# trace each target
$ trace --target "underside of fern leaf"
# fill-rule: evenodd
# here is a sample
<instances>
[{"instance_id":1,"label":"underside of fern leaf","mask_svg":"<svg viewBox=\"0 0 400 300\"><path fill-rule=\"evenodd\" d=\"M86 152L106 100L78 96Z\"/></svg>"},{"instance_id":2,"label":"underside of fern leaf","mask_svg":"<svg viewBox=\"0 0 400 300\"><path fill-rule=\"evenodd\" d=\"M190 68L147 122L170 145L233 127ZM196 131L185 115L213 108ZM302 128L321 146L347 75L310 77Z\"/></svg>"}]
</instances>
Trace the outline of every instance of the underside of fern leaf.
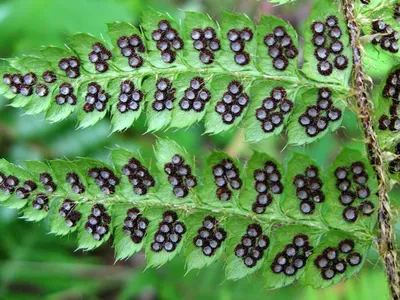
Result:
<instances>
[{"instance_id":1,"label":"underside of fern leaf","mask_svg":"<svg viewBox=\"0 0 400 300\"><path fill-rule=\"evenodd\" d=\"M272 16L263 16L256 27L247 16L225 12L220 26L204 14L188 12L183 22L179 23L168 15L154 11L149 11L143 15L141 25L139 29L127 23L108 24L108 36L104 40L84 33L73 35L65 48L49 47L42 48L41 56L26 56L7 60L7 65L0 68L1 77L0 92L11 99L11 106L24 108L27 114L43 113L49 122L59 122L75 112L80 128L91 126L109 114L114 132L130 128L140 114L145 113L149 132L171 128L185 128L204 119L206 133L213 134L223 132L238 126L244 127L246 139L251 142L257 142L280 133L284 130L289 133L289 144L305 144L320 138L339 127L346 107L348 83L351 72L351 50L348 45L348 36L345 23L338 13L338 7L329 1L321 1L311 13L305 35L305 66L298 70L299 45L296 31L287 23ZM318 107L322 89L329 94L328 106ZM319 111L311 109L317 106Z\"/></svg>"},{"instance_id":2,"label":"underside of fern leaf","mask_svg":"<svg viewBox=\"0 0 400 300\"><path fill-rule=\"evenodd\" d=\"M323 287L349 277L360 270L372 241L376 221L377 185L373 172L363 154L351 149L344 149L327 171L308 156L296 153L283 167L280 162L263 153L255 153L248 163L244 164L222 152L212 152L205 161L203 174L197 174L193 158L181 147L169 140L159 140L155 148L157 161L153 167L139 155L121 148L111 151L111 164L86 158L71 161L55 160L46 162L26 161L22 167L1 160L1 205L21 210L22 217L29 221L38 221L48 217L52 233L62 236L77 231L79 249L90 250L100 246L112 237L116 260L126 259L144 247L148 266L161 266L181 252L185 254L187 270L203 268L220 259L226 260L226 277L237 280L258 270L263 273L267 288L278 288L298 280L301 284Z\"/></svg>"},{"instance_id":3,"label":"underside of fern leaf","mask_svg":"<svg viewBox=\"0 0 400 300\"><path fill-rule=\"evenodd\" d=\"M247 16L224 12L220 25L204 14L189 12L181 23L164 13L149 11L143 14L140 27L118 22L108 25L108 34L104 39L83 33L72 35L65 48L44 47L40 56L24 56L7 60L0 68L0 93L9 98L11 106L24 109L27 114L42 114L51 122L59 122L74 114L80 128L90 127L107 116L111 117L112 131L121 131L131 127L141 114L145 114L149 132L188 127L203 120L206 134L217 134L241 127L247 142L256 142L285 133L289 145L302 145L311 143L340 128L346 109L356 113L365 136L368 154L348 148L343 149L329 168L323 168L310 156L295 152L283 163L265 153L255 152L245 164L222 151L214 151L205 160L199 175L193 157L173 141L159 139L155 147L156 162L153 166L139 155L120 148L112 151L110 164L85 157L76 160L28 161L21 167L4 160L0 160L0 205L21 210L22 217L29 221L49 220L52 234L61 235L77 232L79 249L91 250L112 239L116 260L125 259L144 248L148 266L159 267L181 253L185 255L187 271L208 266L219 260L225 260L226 278L235 280L259 271L264 275L267 289L279 288L295 281L318 288L325 287L350 277L361 269L376 233L376 224L379 217L379 233L388 232L379 243L380 252L386 254L385 245L391 245L387 189L399 181L400 168L399 117L400 66L394 67L382 84L373 91L373 105L369 99L364 63L368 67L375 51L398 65L400 8L391 1L343 1L343 5L327 0L321 0L314 5L303 32L304 46L300 49L297 33L291 25L272 16L262 16L256 26ZM395 266L397 261L384 258L389 276L388 262Z\"/></svg>"}]
</instances>

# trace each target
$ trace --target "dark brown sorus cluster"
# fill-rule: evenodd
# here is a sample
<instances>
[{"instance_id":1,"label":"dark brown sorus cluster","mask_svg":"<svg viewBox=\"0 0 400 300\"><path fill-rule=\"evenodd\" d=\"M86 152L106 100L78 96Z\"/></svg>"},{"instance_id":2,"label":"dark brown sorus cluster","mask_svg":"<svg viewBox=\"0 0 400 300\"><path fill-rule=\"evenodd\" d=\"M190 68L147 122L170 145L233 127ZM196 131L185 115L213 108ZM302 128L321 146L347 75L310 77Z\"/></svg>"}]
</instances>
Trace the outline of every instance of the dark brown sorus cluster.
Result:
<instances>
[{"instance_id":1,"label":"dark brown sorus cluster","mask_svg":"<svg viewBox=\"0 0 400 300\"><path fill-rule=\"evenodd\" d=\"M112 59L112 55L110 51L102 44L98 42L97 42L92 45L92 52L89 53L88 58L91 63L95 64L95 70L101 73L106 72L109 68L108 60Z\"/></svg>"},{"instance_id":2,"label":"dark brown sorus cluster","mask_svg":"<svg viewBox=\"0 0 400 300\"><path fill-rule=\"evenodd\" d=\"M183 157L177 154L172 157L171 162L165 164L164 169L165 172L168 176L168 181L173 187L173 193L176 197L181 198L185 198L188 194L190 189L196 187L197 183L197 179L192 173L191 167L187 163L186 165Z\"/></svg>"},{"instance_id":3,"label":"dark brown sorus cluster","mask_svg":"<svg viewBox=\"0 0 400 300\"><path fill-rule=\"evenodd\" d=\"M161 20L158 24L158 28L152 32L152 39L156 42L156 46L159 51L161 51L161 59L166 63L173 63L176 58L176 52L183 49L184 45L183 41L180 37L178 31L171 27L170 22L166 20Z\"/></svg>"},{"instance_id":4,"label":"dark brown sorus cluster","mask_svg":"<svg viewBox=\"0 0 400 300\"><path fill-rule=\"evenodd\" d=\"M71 185L71 191L76 194L81 194L85 192L85 187L80 178L78 174L71 172L66 174L66 182Z\"/></svg>"},{"instance_id":5,"label":"dark brown sorus cluster","mask_svg":"<svg viewBox=\"0 0 400 300\"><path fill-rule=\"evenodd\" d=\"M59 105L69 104L70 105L76 105L77 103L77 98L75 94L74 93L74 88L71 84L67 83L62 83L59 87L59 92L55 97L55 102Z\"/></svg>"},{"instance_id":6,"label":"dark brown sorus cluster","mask_svg":"<svg viewBox=\"0 0 400 300\"><path fill-rule=\"evenodd\" d=\"M286 245L283 251L277 254L274 259L273 263L271 264L271 268L272 272L278 274L282 273L287 276L294 276L297 272L299 270L305 267L307 260L311 255L313 251L313 247L309 243L307 235L303 234L299 234L293 237L292 243Z\"/></svg>"},{"instance_id":7,"label":"dark brown sorus cluster","mask_svg":"<svg viewBox=\"0 0 400 300\"><path fill-rule=\"evenodd\" d=\"M289 64L289 60L294 59L298 56L298 50L294 44L292 39L283 26L277 26L272 33L268 34L264 37L264 43L268 49L268 55L272 60L272 64L275 69L281 71L285 70Z\"/></svg>"},{"instance_id":8,"label":"dark brown sorus cluster","mask_svg":"<svg viewBox=\"0 0 400 300\"><path fill-rule=\"evenodd\" d=\"M61 217L65 219L65 220L67 227L72 227L76 226L81 219L82 217L81 213L77 210L76 211L77 203L69 199L65 199L61 205L61 206L58 212Z\"/></svg>"},{"instance_id":9,"label":"dark brown sorus cluster","mask_svg":"<svg viewBox=\"0 0 400 300\"><path fill-rule=\"evenodd\" d=\"M305 127L305 131L308 136L313 137L324 131L328 128L330 122L336 122L341 118L342 114L341 110L335 107L331 98L331 93L330 89L326 88L321 88L318 92L318 99L315 105L311 105L306 107L306 112L301 115L298 120L301 126Z\"/></svg>"},{"instance_id":10,"label":"dark brown sorus cluster","mask_svg":"<svg viewBox=\"0 0 400 300\"><path fill-rule=\"evenodd\" d=\"M154 252L159 252L163 250L167 252L172 252L176 249L177 245L181 242L182 238L186 231L186 227L184 223L178 220L178 216L176 212L172 211L167 211L163 213L163 220L159 223L159 227L158 231L154 235L154 240L151 244L151 250Z\"/></svg>"},{"instance_id":11,"label":"dark brown sorus cluster","mask_svg":"<svg viewBox=\"0 0 400 300\"><path fill-rule=\"evenodd\" d=\"M205 86L204 79L199 77L194 77L190 82L190 87L184 91L184 97L180 100L179 105L182 110L186 111L193 110L196 112L200 112L204 111L206 105L211 98L211 94L209 90L204 87Z\"/></svg>"},{"instance_id":12,"label":"dark brown sorus cluster","mask_svg":"<svg viewBox=\"0 0 400 300\"><path fill-rule=\"evenodd\" d=\"M389 172L393 174L397 174L400 173L400 157L398 157L391 161L390 160L389 167ZM396 146L395 150L395 154L398 156L400 156L400 144L399 142Z\"/></svg>"},{"instance_id":13,"label":"dark brown sorus cluster","mask_svg":"<svg viewBox=\"0 0 400 300\"><path fill-rule=\"evenodd\" d=\"M131 158L128 163L124 165L122 169L122 173L128 177L131 184L132 184L134 193L138 195L144 195L148 193L148 189L155 186L155 181L153 177L149 172L147 168L142 165L140 161L134 158Z\"/></svg>"},{"instance_id":14,"label":"dark brown sorus cluster","mask_svg":"<svg viewBox=\"0 0 400 300\"><path fill-rule=\"evenodd\" d=\"M35 191L37 189L37 185L34 181L30 180L28 180L24 182L23 186L19 187L15 190L16 194L17 197L21 199L25 199L30 197L31 193ZM1 180L4 182L4 180L2 176L0 175Z\"/></svg>"},{"instance_id":15,"label":"dark brown sorus cluster","mask_svg":"<svg viewBox=\"0 0 400 300\"><path fill-rule=\"evenodd\" d=\"M24 75L20 74L7 74L3 75L3 82L7 85L9 86L10 90L13 94L19 94L23 96L29 96L33 94L33 89L35 85L37 82L37 77L35 73L30 72Z\"/></svg>"},{"instance_id":16,"label":"dark brown sorus cluster","mask_svg":"<svg viewBox=\"0 0 400 300\"><path fill-rule=\"evenodd\" d=\"M243 88L242 84L238 81L235 80L230 82L227 88L228 91L224 93L221 100L216 103L215 110L217 113L221 115L223 123L228 125L234 123L236 118L240 117L243 112L247 106L249 102L249 98L247 94L243 92Z\"/></svg>"},{"instance_id":17,"label":"dark brown sorus cluster","mask_svg":"<svg viewBox=\"0 0 400 300\"><path fill-rule=\"evenodd\" d=\"M87 113L91 112L95 110L96 110L100 112L104 111L107 107L107 104L110 98L110 96L99 84L95 82L92 82L88 84L86 97L85 98L85 102L86 102L83 107L83 110Z\"/></svg>"},{"instance_id":18,"label":"dark brown sorus cluster","mask_svg":"<svg viewBox=\"0 0 400 300\"><path fill-rule=\"evenodd\" d=\"M110 169L106 168L93 168L88 171L89 178L90 177L94 179L96 184L100 189L103 193L107 195L116 193L115 192L115 188L119 183L120 182L118 178Z\"/></svg>"},{"instance_id":19,"label":"dark brown sorus cluster","mask_svg":"<svg viewBox=\"0 0 400 300\"><path fill-rule=\"evenodd\" d=\"M205 64L212 64L215 58L214 51L219 51L221 48L220 41L217 36L216 31L211 27L207 27L203 30L199 28L195 28L191 31L190 36L193 41L193 46L195 50L199 51L199 60Z\"/></svg>"},{"instance_id":20,"label":"dark brown sorus cluster","mask_svg":"<svg viewBox=\"0 0 400 300\"><path fill-rule=\"evenodd\" d=\"M167 110L172 110L174 100L176 99L175 96L176 89L172 87L171 81L169 79L165 78L161 78L157 81L156 86L156 90L153 97L154 99L152 106L153 110L158 111L156 112Z\"/></svg>"},{"instance_id":21,"label":"dark brown sorus cluster","mask_svg":"<svg viewBox=\"0 0 400 300\"><path fill-rule=\"evenodd\" d=\"M253 33L251 29L246 27L242 29L232 29L227 32L227 36L230 43L230 49L235 53L234 58L235 63L242 66L246 65L250 63L250 57L249 52L245 51L246 43L253 39Z\"/></svg>"},{"instance_id":22,"label":"dark brown sorus cluster","mask_svg":"<svg viewBox=\"0 0 400 300\"><path fill-rule=\"evenodd\" d=\"M0 182L1 188L4 194L13 194L19 183L20 182L18 178L12 175L7 176L3 173L0 172Z\"/></svg>"},{"instance_id":23,"label":"dark brown sorus cluster","mask_svg":"<svg viewBox=\"0 0 400 300\"><path fill-rule=\"evenodd\" d=\"M336 178L336 188L340 191L339 202L345 207L342 214L344 220L348 222L356 222L359 213L365 216L370 216L374 211L374 204L366 199L370 196L370 190L368 187L368 175L362 162L357 161L357 162L352 163L350 167L345 166L339 167L335 170L334 174ZM362 201L358 206L358 208L354 206L357 199Z\"/></svg>"},{"instance_id":24,"label":"dark brown sorus cluster","mask_svg":"<svg viewBox=\"0 0 400 300\"><path fill-rule=\"evenodd\" d=\"M3 74L3 80L4 84L8 85L11 92L15 94L19 94L23 96L31 96L35 86L35 91L36 95L40 97L44 97L48 95L49 89L47 85L42 83L38 83L38 79L35 73L30 72L24 75L20 74ZM55 73L51 71L45 71L42 76L45 83L52 83L56 81L57 77Z\"/></svg>"},{"instance_id":25,"label":"dark brown sorus cluster","mask_svg":"<svg viewBox=\"0 0 400 300\"><path fill-rule=\"evenodd\" d=\"M325 195L322 190L323 183L319 176L319 172L317 167L313 166L308 166L305 170L304 174L298 174L294 177L293 182L296 188L296 194L297 198L301 201L299 205L300 211L304 214L312 214L315 209L315 204L322 203L325 199Z\"/></svg>"},{"instance_id":26,"label":"dark brown sorus cluster","mask_svg":"<svg viewBox=\"0 0 400 300\"><path fill-rule=\"evenodd\" d=\"M48 196L43 193L39 193L35 196L37 197L32 201L32 205L33 209L37 210L41 210L48 211L49 209L49 200Z\"/></svg>"},{"instance_id":27,"label":"dark brown sorus cluster","mask_svg":"<svg viewBox=\"0 0 400 300\"><path fill-rule=\"evenodd\" d=\"M48 173L41 173L39 176L39 180L43 185L44 188L46 192L51 193L55 192L57 190L57 186L53 180L52 176Z\"/></svg>"},{"instance_id":28,"label":"dark brown sorus cluster","mask_svg":"<svg viewBox=\"0 0 400 300\"><path fill-rule=\"evenodd\" d=\"M276 87L271 90L270 96L264 99L262 103L261 107L256 109L256 117L261 123L261 127L264 132L269 133L274 131L278 127L282 125L284 120L285 115L289 114L293 107L293 102L287 98L286 90L282 87Z\"/></svg>"},{"instance_id":29,"label":"dark brown sorus cluster","mask_svg":"<svg viewBox=\"0 0 400 300\"><path fill-rule=\"evenodd\" d=\"M396 21L400 22L400 3L396 3L398 4L395 4L393 13L393 17Z\"/></svg>"},{"instance_id":30,"label":"dark brown sorus cluster","mask_svg":"<svg viewBox=\"0 0 400 300\"><path fill-rule=\"evenodd\" d=\"M43 83L38 83L36 86L35 91L36 95L37 95L40 97L46 97L49 93L49 86ZM57 75L52 71L44 71L42 75L43 81L48 84L50 84L54 83L57 79Z\"/></svg>"},{"instance_id":31,"label":"dark brown sorus cluster","mask_svg":"<svg viewBox=\"0 0 400 300\"><path fill-rule=\"evenodd\" d=\"M234 250L236 256L242 259L245 266L249 268L256 266L257 262L263 258L264 252L269 246L270 242L268 236L264 235L261 226L257 224L250 224L246 230L246 234L243 235L239 244L237 244Z\"/></svg>"},{"instance_id":32,"label":"dark brown sorus cluster","mask_svg":"<svg viewBox=\"0 0 400 300\"><path fill-rule=\"evenodd\" d=\"M140 107L140 103L142 102L144 96L142 91L135 88L135 86L133 82L129 80L125 80L121 82L120 87L120 93L119 95L117 107L120 112L123 113L130 111L138 111Z\"/></svg>"},{"instance_id":33,"label":"dark brown sorus cluster","mask_svg":"<svg viewBox=\"0 0 400 300\"><path fill-rule=\"evenodd\" d=\"M371 41L375 45L379 45L382 49L390 51L392 53L396 53L400 50L399 49L398 41L400 37L399 33L393 29L390 25L386 24L383 20L376 20L372 22L372 30L371 34L374 35L378 35Z\"/></svg>"},{"instance_id":34,"label":"dark brown sorus cluster","mask_svg":"<svg viewBox=\"0 0 400 300\"><path fill-rule=\"evenodd\" d=\"M220 248L222 244L225 240L227 236L226 231L222 227L218 226L218 220L214 217L210 216L206 216L202 222L202 226L198 230L198 234L194 237L193 242L196 247L201 249L202 253L206 256L213 256L218 249Z\"/></svg>"},{"instance_id":35,"label":"dark brown sorus cluster","mask_svg":"<svg viewBox=\"0 0 400 300\"><path fill-rule=\"evenodd\" d=\"M273 199L272 194L281 194L283 191L283 186L281 182L281 174L278 169L276 164L271 161L265 161L264 168L255 170L253 174L253 177L255 180L254 188L257 194L256 202L253 203L252 208L252 212L259 214L263 214L268 206L272 203Z\"/></svg>"},{"instance_id":36,"label":"dark brown sorus cluster","mask_svg":"<svg viewBox=\"0 0 400 300\"><path fill-rule=\"evenodd\" d=\"M380 117L379 122L379 129L382 130L399 131L400 129L399 107L400 101L399 102L400 90L400 70L396 70L389 75L386 81L383 91L383 97L388 98L392 100L392 104L389 110L389 116L385 114Z\"/></svg>"},{"instance_id":37,"label":"dark brown sorus cluster","mask_svg":"<svg viewBox=\"0 0 400 300\"><path fill-rule=\"evenodd\" d=\"M65 72L66 76L72 79L77 79L80 75L80 66L81 64L79 58L78 58L74 56L67 58L63 58L59 61L58 65L61 70Z\"/></svg>"},{"instance_id":38,"label":"dark brown sorus cluster","mask_svg":"<svg viewBox=\"0 0 400 300\"><path fill-rule=\"evenodd\" d=\"M324 249L322 254L317 256L314 263L317 268L321 270L321 277L325 280L330 280L334 278L336 274L343 274L346 270L348 265L352 267L359 265L362 261L362 256L358 253L353 251L354 249L354 241L349 239L344 239L339 243L338 247L328 247Z\"/></svg>"},{"instance_id":39,"label":"dark brown sorus cluster","mask_svg":"<svg viewBox=\"0 0 400 300\"><path fill-rule=\"evenodd\" d=\"M98 241L102 240L104 236L108 234L110 231L111 216L107 212L106 208L101 204L95 204L92 208L91 213L88 217L87 221L85 225L85 229L88 233L92 235L95 240Z\"/></svg>"},{"instance_id":40,"label":"dark brown sorus cluster","mask_svg":"<svg viewBox=\"0 0 400 300\"><path fill-rule=\"evenodd\" d=\"M137 244L141 243L146 234L147 229L149 224L149 220L146 218L142 216L142 214L139 209L135 208L132 208L127 210L127 216L124 220L124 225L122 229L125 235L130 236L132 241Z\"/></svg>"},{"instance_id":41,"label":"dark brown sorus cluster","mask_svg":"<svg viewBox=\"0 0 400 300\"><path fill-rule=\"evenodd\" d=\"M142 56L137 53L143 53L145 52L145 48L142 40L140 36L136 34L134 34L130 36L122 36L118 39L117 44L119 48L121 53L123 56L128 58L128 62L131 67L134 68L140 68L143 64L143 60Z\"/></svg>"},{"instance_id":42,"label":"dark brown sorus cluster","mask_svg":"<svg viewBox=\"0 0 400 300\"><path fill-rule=\"evenodd\" d=\"M238 190L242 187L242 181L240 177L239 169L236 167L231 159L224 159L219 163L213 166L212 170L214 178L214 181L217 187L216 194L219 200L226 201L230 200L232 196L232 192L229 188L230 185L231 189Z\"/></svg>"},{"instance_id":43,"label":"dark brown sorus cluster","mask_svg":"<svg viewBox=\"0 0 400 300\"><path fill-rule=\"evenodd\" d=\"M317 67L319 74L327 76L333 73L333 67L339 70L343 70L347 68L348 64L348 58L341 54L344 48L343 44L340 40L342 32L338 24L338 19L334 16L328 16L324 22L317 21L312 23L311 28L313 35L312 42L316 48L314 54L315 58L319 61ZM334 56L333 63L329 60L331 54Z\"/></svg>"}]
</instances>

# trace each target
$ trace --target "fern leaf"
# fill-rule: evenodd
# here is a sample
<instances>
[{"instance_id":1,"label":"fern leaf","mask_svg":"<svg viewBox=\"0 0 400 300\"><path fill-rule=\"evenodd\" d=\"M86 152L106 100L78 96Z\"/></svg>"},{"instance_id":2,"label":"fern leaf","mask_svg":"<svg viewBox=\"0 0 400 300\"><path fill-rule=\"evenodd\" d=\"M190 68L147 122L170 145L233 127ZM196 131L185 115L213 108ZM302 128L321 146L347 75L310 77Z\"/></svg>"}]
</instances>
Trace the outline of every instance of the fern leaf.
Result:
<instances>
[{"instance_id":1,"label":"fern leaf","mask_svg":"<svg viewBox=\"0 0 400 300\"><path fill-rule=\"evenodd\" d=\"M297 136L302 127L290 116L295 98L301 103L304 96L297 94L301 85L305 90L326 87L338 93L338 98L348 98L348 81L351 68L351 52L347 40L346 26L342 19L337 20L342 34L340 38L343 49L339 51L348 62L328 76L320 76L315 57L311 30L306 30L305 63L304 69L297 68L300 52L297 34L289 24L272 16L263 16L257 26L245 15L224 12L221 27L204 14L188 12L185 19L181 24L166 14L151 10L143 14L140 29L126 23L108 24L108 36L105 40L85 33L81 33L71 36L65 48L43 47L40 57L28 56L8 60L9 65L0 67L0 74L3 79L0 85L0 93L11 99L11 106L25 109L28 114L45 113L49 122L58 122L75 113L79 129L92 126L110 114L113 132L130 128L142 113L146 113L148 131L152 132L171 128L184 128L201 121L205 121L205 132L215 134L244 126L246 139L251 142L257 142L279 134L287 129L290 136ZM270 89L284 87L291 104L285 112L280 100L274 100L273 108L265 108L257 120L256 113L262 108L263 100L270 97ZM325 14L337 15L338 7L329 1L321 1L310 17L310 22L314 22L321 11ZM309 143L316 139L309 139L304 136L294 144ZM240 83L239 93L231 89L235 81ZM329 130L335 130L338 126L331 126ZM323 79L326 84L318 83Z\"/></svg>"},{"instance_id":2,"label":"fern leaf","mask_svg":"<svg viewBox=\"0 0 400 300\"><path fill-rule=\"evenodd\" d=\"M125 259L144 248L148 267L157 267L166 263L180 253L184 253L188 271L205 267L221 259L226 259L226 278L237 280L258 270L264 272L267 288L278 288L289 284L296 280L303 284L325 286L339 281L344 277L349 277L360 270L373 237L373 229L376 219L375 205L377 184L370 166L361 158L362 154L354 150L345 149L337 158L329 170L323 170L308 156L296 154L284 168L277 160L263 153L255 153L246 165L222 152L213 152L206 160L203 174L199 178L195 170L194 159L181 147L172 141L159 139L155 148L157 160L154 169L139 155L120 148L112 151L110 164L87 158L81 158L74 161L56 160L46 162L28 161L23 168L1 159L1 205L19 209L26 220L36 222L48 217L52 234L61 235L77 231L78 249L91 250L102 245L113 236L116 259ZM354 193L353 203L344 205L339 202L345 179L338 170L346 172L350 187L345 191ZM351 222L346 221L347 216L341 210L355 207L359 218ZM340 252L339 245L345 239L350 240L353 248L347 252ZM318 268L316 263L322 256L327 258L330 272L324 267ZM333 246L340 259L329 259L327 252ZM317 282L310 282L308 271L313 275ZM360 187L370 190L369 195L363 194ZM315 207L309 212L304 204ZM364 202L374 203L368 208ZM310 194L306 200L302 193ZM324 196L317 197L322 190Z\"/></svg>"}]
</instances>

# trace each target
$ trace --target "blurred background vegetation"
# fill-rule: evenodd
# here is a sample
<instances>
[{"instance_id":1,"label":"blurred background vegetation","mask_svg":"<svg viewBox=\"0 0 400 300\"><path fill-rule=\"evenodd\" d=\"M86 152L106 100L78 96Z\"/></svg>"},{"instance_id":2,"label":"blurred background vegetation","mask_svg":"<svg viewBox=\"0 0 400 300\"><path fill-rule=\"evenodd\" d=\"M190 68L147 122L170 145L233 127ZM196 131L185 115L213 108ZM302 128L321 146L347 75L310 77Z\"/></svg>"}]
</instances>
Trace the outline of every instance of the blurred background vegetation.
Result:
<instances>
[{"instance_id":1,"label":"blurred background vegetation","mask_svg":"<svg viewBox=\"0 0 400 300\"><path fill-rule=\"evenodd\" d=\"M75 252L75 236L60 238L49 235L47 223L30 224L18 219L17 212L0 207L0 299L245 299L387 299L388 293L384 273L375 250L371 250L366 266L360 274L348 281L325 290L318 291L293 285L276 291L268 291L263 288L263 279L260 273L237 282L225 281L221 262L201 271L185 274L182 256L157 270L150 269L145 271L144 254L138 254L126 261L114 264L113 251L109 244L89 253ZM106 33L105 23L115 21L127 21L138 25L141 12L149 7L167 12L178 18L182 18L184 10L203 11L219 21L223 9L247 14L255 20L262 14L274 14L290 22L301 32L301 26L308 15L313 2L303 0L287 7L275 7L263 0L86 0L0 0L0 57L7 57L34 52L43 45L63 45L71 33L86 32L99 36ZM107 160L110 148L118 145L132 150L140 149L142 153L150 153L156 137L151 135L143 135L145 128L144 120L140 119L133 128L121 134L109 135L110 122L108 118L85 130L75 130L75 116L59 124L50 124L44 121L42 116L22 116L24 112L8 107L5 99L0 97L0 156L16 163L23 160L86 156ZM252 150L263 151L282 158L289 156L291 151L307 152L327 167L345 143L362 149L362 137L354 114L347 112L341 129L310 146L295 149L285 148L286 137L282 136L256 145L244 144L241 130L218 136L202 136L203 124L194 126L187 130L171 131L158 135L171 137L202 161L212 148L222 149L245 160L251 155ZM398 198L399 192L392 192L392 199Z\"/></svg>"}]
</instances>

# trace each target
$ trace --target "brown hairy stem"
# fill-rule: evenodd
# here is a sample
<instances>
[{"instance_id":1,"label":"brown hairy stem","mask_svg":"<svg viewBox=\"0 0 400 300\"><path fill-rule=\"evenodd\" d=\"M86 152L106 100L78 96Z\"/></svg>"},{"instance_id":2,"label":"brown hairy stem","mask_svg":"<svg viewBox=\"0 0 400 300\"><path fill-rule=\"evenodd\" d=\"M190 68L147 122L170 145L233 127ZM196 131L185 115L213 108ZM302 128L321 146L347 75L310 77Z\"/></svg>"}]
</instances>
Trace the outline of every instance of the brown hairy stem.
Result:
<instances>
[{"instance_id":1,"label":"brown hairy stem","mask_svg":"<svg viewBox=\"0 0 400 300\"><path fill-rule=\"evenodd\" d=\"M381 258L385 266L386 272L388 278L393 299L400 299L400 281L395 244L395 238L391 221L391 209L387 186L388 180L384 168L384 162L382 156L382 150L379 145L377 135L374 129L371 113L372 107L369 97L368 88L368 79L364 72L361 56L362 45L360 39L360 28L353 13L354 7L354 0L343 0L343 6L347 21L347 25L349 32L351 45L353 52L353 75L354 93L358 110L358 116L364 131L369 157L375 171L379 185L378 194L379 198L378 219L378 225L379 229L378 236L378 247Z\"/></svg>"}]
</instances>

